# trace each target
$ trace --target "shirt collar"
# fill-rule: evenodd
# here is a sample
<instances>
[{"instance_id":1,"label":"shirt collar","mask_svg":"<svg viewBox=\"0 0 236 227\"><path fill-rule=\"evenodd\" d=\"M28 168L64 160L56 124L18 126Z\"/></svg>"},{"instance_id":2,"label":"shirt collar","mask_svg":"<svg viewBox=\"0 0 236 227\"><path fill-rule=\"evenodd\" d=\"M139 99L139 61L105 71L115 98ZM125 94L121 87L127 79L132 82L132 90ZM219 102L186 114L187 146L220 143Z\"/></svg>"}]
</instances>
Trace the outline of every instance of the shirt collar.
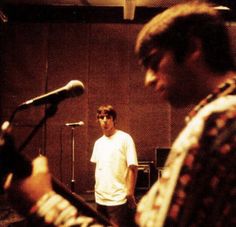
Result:
<instances>
[{"instance_id":1,"label":"shirt collar","mask_svg":"<svg viewBox=\"0 0 236 227\"><path fill-rule=\"evenodd\" d=\"M228 79L223 83L219 86L211 93L205 98L199 102L199 104L193 108L193 109L188 115L185 119L186 123L190 121L199 111L201 109L206 105L211 102L220 97L232 94L236 94L236 77L231 77L233 78Z\"/></svg>"}]
</instances>

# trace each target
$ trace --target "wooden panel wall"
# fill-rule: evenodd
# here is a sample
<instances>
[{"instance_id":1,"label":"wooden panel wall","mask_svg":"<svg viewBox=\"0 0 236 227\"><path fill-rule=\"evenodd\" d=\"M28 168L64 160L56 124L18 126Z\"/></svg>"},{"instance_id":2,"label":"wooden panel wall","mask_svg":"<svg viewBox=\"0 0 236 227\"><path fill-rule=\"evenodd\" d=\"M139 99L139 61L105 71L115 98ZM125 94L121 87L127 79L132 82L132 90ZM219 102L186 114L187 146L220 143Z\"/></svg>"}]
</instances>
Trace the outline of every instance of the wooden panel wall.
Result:
<instances>
[{"instance_id":1,"label":"wooden panel wall","mask_svg":"<svg viewBox=\"0 0 236 227\"><path fill-rule=\"evenodd\" d=\"M54 175L69 187L71 179L71 128L65 126L65 122L85 121L85 127L75 128L75 186L76 192L91 190L94 183L92 166L89 161L94 143L101 133L95 118L96 109L100 105L106 103L112 104L118 111L118 120L117 127L131 134L135 141L137 148L139 160L155 160L155 147L170 147L171 143L183 124L183 117L189 108L176 111L171 109L169 105L160 100L157 94L143 86L144 73L138 65L133 49L136 36L142 25L138 24L100 23L30 23L17 22L4 25L1 30L1 52L0 87L1 97L0 101L1 107L1 121L8 119L15 107L24 101L62 86L74 78L80 80L85 84L86 91L83 96L65 100L58 106L58 110L54 117L50 118L26 148L24 152L33 157L40 153L48 157L50 167ZM41 106L28 109L17 114L14 123L14 134L18 147L30 131L44 115L45 107Z\"/></svg>"}]
</instances>

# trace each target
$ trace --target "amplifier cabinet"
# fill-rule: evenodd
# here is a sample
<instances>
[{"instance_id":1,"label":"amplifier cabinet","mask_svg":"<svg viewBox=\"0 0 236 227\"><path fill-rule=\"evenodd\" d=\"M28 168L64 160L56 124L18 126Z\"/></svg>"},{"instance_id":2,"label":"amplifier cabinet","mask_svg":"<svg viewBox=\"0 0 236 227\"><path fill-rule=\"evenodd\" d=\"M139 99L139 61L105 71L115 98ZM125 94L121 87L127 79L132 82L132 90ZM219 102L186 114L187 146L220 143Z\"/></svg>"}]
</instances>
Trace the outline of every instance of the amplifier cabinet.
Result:
<instances>
[{"instance_id":1,"label":"amplifier cabinet","mask_svg":"<svg viewBox=\"0 0 236 227\"><path fill-rule=\"evenodd\" d=\"M163 168L165 164L167 158L170 151L170 148L156 148L155 151L155 164L156 168Z\"/></svg>"},{"instance_id":2,"label":"amplifier cabinet","mask_svg":"<svg viewBox=\"0 0 236 227\"><path fill-rule=\"evenodd\" d=\"M139 161L138 168L138 172L136 185L136 189L139 190L148 190L151 186L153 182L154 169L154 161Z\"/></svg>"},{"instance_id":3,"label":"amplifier cabinet","mask_svg":"<svg viewBox=\"0 0 236 227\"><path fill-rule=\"evenodd\" d=\"M155 151L155 164L157 171L158 176L157 176L159 180L162 175L162 171L164 170L165 163L169 154L170 150L170 148L165 147L163 148L156 148Z\"/></svg>"}]
</instances>

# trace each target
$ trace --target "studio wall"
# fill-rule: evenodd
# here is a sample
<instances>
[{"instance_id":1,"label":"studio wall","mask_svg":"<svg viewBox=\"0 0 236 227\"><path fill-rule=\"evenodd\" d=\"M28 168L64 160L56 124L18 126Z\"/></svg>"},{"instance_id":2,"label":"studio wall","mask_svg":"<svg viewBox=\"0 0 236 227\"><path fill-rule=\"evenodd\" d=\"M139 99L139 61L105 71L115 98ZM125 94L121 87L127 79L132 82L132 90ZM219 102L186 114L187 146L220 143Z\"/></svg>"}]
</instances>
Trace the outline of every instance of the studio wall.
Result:
<instances>
[{"instance_id":1,"label":"studio wall","mask_svg":"<svg viewBox=\"0 0 236 227\"><path fill-rule=\"evenodd\" d=\"M85 191L92 190L94 182L92 165L89 161L94 142L102 134L95 119L97 106L108 103L113 105L118 113L117 127L131 134L136 144L139 160L154 160L156 147L169 147L184 123L184 117L191 107L178 110L173 109L159 98L151 89L145 88L143 84L144 74L134 54L134 45L137 34L142 26L141 24L103 23L42 23L17 22L4 24L1 28L1 40L0 45L1 51L0 86L1 122L8 119L15 108L21 103L31 98L63 86L73 79L81 80L85 86L85 93L81 96L65 100L58 105L58 109L55 115L47 120L43 126L36 134L33 139L25 148L23 152L32 158L40 154L47 155L52 173L70 188L72 173L72 128L64 125L68 122L84 121L85 125L74 129L75 141L75 191L79 193ZM22 144L27 136L45 114L46 106L31 107L16 114L13 124L13 132L17 148Z\"/></svg>"}]
</instances>

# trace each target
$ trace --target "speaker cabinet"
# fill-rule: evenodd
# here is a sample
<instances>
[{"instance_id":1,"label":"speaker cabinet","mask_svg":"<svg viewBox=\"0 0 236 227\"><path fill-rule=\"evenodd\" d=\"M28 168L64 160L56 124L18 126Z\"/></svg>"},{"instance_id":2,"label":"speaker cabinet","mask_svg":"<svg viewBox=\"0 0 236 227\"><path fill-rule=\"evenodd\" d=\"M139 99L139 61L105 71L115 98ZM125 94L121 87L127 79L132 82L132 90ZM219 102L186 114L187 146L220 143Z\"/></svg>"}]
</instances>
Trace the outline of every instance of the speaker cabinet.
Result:
<instances>
[{"instance_id":1,"label":"speaker cabinet","mask_svg":"<svg viewBox=\"0 0 236 227\"><path fill-rule=\"evenodd\" d=\"M170 151L170 148L156 148L155 153L155 164L156 168L163 168L165 164L167 158Z\"/></svg>"},{"instance_id":2,"label":"speaker cabinet","mask_svg":"<svg viewBox=\"0 0 236 227\"><path fill-rule=\"evenodd\" d=\"M139 190L148 190L151 186L152 185L156 174L154 173L156 172L155 169L154 161L139 161L138 168L138 173L136 185L136 189Z\"/></svg>"},{"instance_id":3,"label":"speaker cabinet","mask_svg":"<svg viewBox=\"0 0 236 227\"><path fill-rule=\"evenodd\" d=\"M162 172L164 169L164 167L165 163L170 151L170 148L156 148L155 153L155 164L157 171L157 176L158 174L157 178L159 179L161 177L162 173Z\"/></svg>"}]
</instances>

